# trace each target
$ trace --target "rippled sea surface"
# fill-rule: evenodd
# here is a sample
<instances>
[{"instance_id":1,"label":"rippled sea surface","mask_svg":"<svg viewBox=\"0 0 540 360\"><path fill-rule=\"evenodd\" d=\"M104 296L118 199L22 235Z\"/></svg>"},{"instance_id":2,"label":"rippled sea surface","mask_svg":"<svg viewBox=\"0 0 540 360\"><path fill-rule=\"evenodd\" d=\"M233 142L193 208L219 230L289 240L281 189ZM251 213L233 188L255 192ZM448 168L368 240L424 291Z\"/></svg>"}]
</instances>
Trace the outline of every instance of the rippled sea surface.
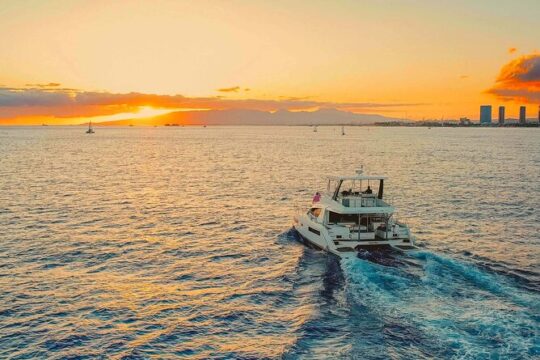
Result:
<instances>
[{"instance_id":1,"label":"rippled sea surface","mask_svg":"<svg viewBox=\"0 0 540 360\"><path fill-rule=\"evenodd\" d=\"M540 129L348 128L344 137L336 127L320 127L317 133L306 127L97 128L95 135L86 135L81 127L48 127L20 128L0 127L0 358L279 358L428 359L435 358L478 359L532 359L540 356ZM302 245L291 227L295 206L308 206L314 191L324 189L324 174L350 174L362 163L369 173L387 174L386 195L398 209L397 217L410 225L422 249L407 255L372 255L343 263Z\"/></svg>"}]
</instances>

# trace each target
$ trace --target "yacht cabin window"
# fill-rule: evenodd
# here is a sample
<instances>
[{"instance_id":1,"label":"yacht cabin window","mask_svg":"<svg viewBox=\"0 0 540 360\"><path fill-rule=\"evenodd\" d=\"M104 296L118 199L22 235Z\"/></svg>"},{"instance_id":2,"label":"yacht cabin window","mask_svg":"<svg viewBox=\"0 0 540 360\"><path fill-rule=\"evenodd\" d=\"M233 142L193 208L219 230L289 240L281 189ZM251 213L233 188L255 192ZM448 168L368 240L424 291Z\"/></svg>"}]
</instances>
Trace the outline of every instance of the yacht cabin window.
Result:
<instances>
[{"instance_id":1,"label":"yacht cabin window","mask_svg":"<svg viewBox=\"0 0 540 360\"><path fill-rule=\"evenodd\" d=\"M359 218L358 214L341 214L330 211L329 213L329 217L328 222L332 224L345 223L353 223L358 224Z\"/></svg>"},{"instance_id":2,"label":"yacht cabin window","mask_svg":"<svg viewBox=\"0 0 540 360\"><path fill-rule=\"evenodd\" d=\"M320 208L311 208L309 212L311 215L315 217L319 217L320 214L322 209Z\"/></svg>"},{"instance_id":3,"label":"yacht cabin window","mask_svg":"<svg viewBox=\"0 0 540 360\"><path fill-rule=\"evenodd\" d=\"M359 223L364 226L369 226L372 224L376 224L385 223L385 218L377 214L373 214L371 215L367 214L363 215L355 214L341 214L330 211L328 214L328 224L353 224L358 225Z\"/></svg>"}]
</instances>

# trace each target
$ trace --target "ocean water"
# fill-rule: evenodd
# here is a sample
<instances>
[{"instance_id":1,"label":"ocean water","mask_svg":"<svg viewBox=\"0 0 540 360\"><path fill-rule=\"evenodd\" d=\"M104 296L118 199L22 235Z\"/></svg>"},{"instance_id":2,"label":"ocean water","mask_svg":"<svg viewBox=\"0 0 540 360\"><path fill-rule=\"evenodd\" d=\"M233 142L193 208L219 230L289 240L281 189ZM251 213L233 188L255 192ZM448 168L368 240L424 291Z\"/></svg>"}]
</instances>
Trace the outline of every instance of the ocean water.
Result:
<instances>
[{"instance_id":1,"label":"ocean water","mask_svg":"<svg viewBox=\"0 0 540 360\"><path fill-rule=\"evenodd\" d=\"M0 127L0 358L20 359L35 358L115 358L362 359L539 359L540 348L540 129L395 128L365 127L347 128L343 137L338 127L320 127L316 133L307 127L97 128L95 135L86 135L81 127ZM406 255L371 253L342 262L302 245L291 226L295 208L308 206L314 191L324 189L324 174L350 174L362 163L368 173L387 174L386 195L398 209L397 217L411 226L421 249Z\"/></svg>"}]
</instances>

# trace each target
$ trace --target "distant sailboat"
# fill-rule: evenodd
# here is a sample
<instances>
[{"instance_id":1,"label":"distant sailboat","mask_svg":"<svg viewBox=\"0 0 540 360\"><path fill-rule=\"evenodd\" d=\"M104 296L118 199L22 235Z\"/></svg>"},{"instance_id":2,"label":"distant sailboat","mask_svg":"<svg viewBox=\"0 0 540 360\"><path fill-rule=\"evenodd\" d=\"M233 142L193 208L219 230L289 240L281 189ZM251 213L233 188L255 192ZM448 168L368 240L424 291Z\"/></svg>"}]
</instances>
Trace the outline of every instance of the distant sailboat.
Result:
<instances>
[{"instance_id":1,"label":"distant sailboat","mask_svg":"<svg viewBox=\"0 0 540 360\"><path fill-rule=\"evenodd\" d=\"M342 131L341 135L345 135L344 125L343 127L342 125Z\"/></svg>"},{"instance_id":2,"label":"distant sailboat","mask_svg":"<svg viewBox=\"0 0 540 360\"><path fill-rule=\"evenodd\" d=\"M92 127L91 121L89 121L89 126L87 131L86 132L87 134L91 134L95 133L95 132Z\"/></svg>"}]
</instances>

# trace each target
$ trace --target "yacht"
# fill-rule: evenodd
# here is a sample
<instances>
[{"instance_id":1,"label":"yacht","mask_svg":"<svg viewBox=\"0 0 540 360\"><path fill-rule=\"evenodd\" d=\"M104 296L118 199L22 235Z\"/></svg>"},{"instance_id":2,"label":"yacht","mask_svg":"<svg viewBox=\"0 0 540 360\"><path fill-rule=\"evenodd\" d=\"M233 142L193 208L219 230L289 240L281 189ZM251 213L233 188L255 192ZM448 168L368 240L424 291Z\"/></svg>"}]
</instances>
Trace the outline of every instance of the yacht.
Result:
<instances>
[{"instance_id":1,"label":"yacht","mask_svg":"<svg viewBox=\"0 0 540 360\"><path fill-rule=\"evenodd\" d=\"M361 169L351 176L328 176L327 181L327 191L323 193L316 192L311 206L307 212L303 211L294 217L293 227L305 242L316 248L336 255L340 258L354 256L360 251L383 247L396 249L402 251L416 249L409 227L393 218L395 208L384 200L384 192L385 176L367 175Z\"/></svg>"},{"instance_id":2,"label":"yacht","mask_svg":"<svg viewBox=\"0 0 540 360\"><path fill-rule=\"evenodd\" d=\"M85 132L88 134L92 134L96 132L93 130L91 121L89 121L89 126L87 131Z\"/></svg>"}]
</instances>

